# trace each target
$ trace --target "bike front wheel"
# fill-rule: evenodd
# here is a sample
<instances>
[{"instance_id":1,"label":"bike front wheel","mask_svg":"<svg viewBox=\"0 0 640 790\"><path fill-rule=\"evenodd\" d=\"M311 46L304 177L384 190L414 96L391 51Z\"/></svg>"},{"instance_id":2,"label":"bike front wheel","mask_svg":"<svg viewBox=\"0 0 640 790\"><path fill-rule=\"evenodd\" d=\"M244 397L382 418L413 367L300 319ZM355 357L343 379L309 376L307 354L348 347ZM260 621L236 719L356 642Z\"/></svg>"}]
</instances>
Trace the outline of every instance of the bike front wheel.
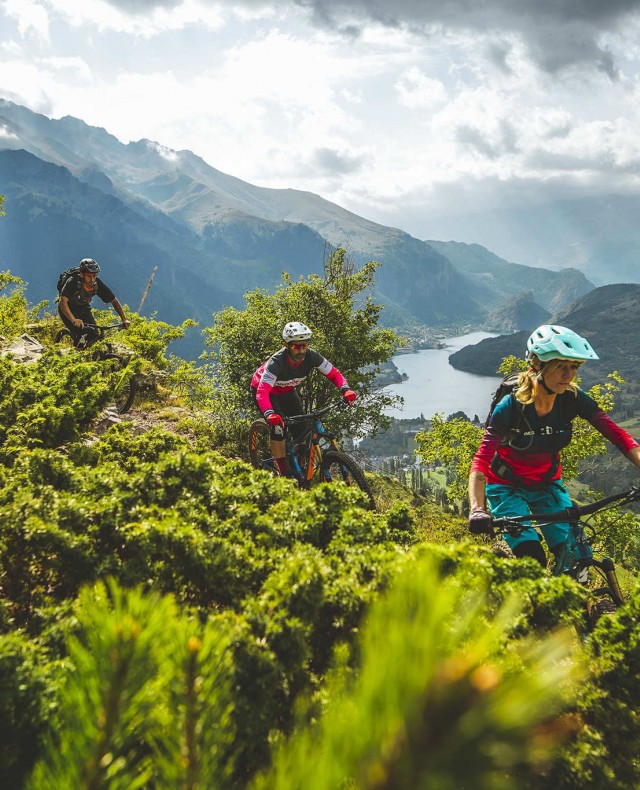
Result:
<instances>
[{"instance_id":1,"label":"bike front wheel","mask_svg":"<svg viewBox=\"0 0 640 790\"><path fill-rule=\"evenodd\" d=\"M117 354L113 353L108 353L101 358L108 362L116 376L116 381L114 389L114 402L118 413L125 413L129 411L133 404L137 392L138 384L137 379L135 375L127 375L125 372L127 361Z\"/></svg>"},{"instance_id":2,"label":"bike front wheel","mask_svg":"<svg viewBox=\"0 0 640 790\"><path fill-rule=\"evenodd\" d=\"M257 419L251 425L249 430L248 441L249 456L252 466L257 469L264 469L273 472L277 471L270 444L270 428L267 422L261 419Z\"/></svg>"},{"instance_id":3,"label":"bike front wheel","mask_svg":"<svg viewBox=\"0 0 640 790\"><path fill-rule=\"evenodd\" d=\"M57 333L55 337L55 344L65 349L73 348L74 344L73 338L71 333L68 328L64 328Z\"/></svg>"},{"instance_id":4,"label":"bike front wheel","mask_svg":"<svg viewBox=\"0 0 640 790\"><path fill-rule=\"evenodd\" d=\"M355 460L352 457L345 453L333 450L329 450L324 453L322 461L322 468L323 478L326 482L341 481L349 485L359 487L367 496L369 503L369 509L375 509L375 502L373 494L362 470Z\"/></svg>"}]
</instances>

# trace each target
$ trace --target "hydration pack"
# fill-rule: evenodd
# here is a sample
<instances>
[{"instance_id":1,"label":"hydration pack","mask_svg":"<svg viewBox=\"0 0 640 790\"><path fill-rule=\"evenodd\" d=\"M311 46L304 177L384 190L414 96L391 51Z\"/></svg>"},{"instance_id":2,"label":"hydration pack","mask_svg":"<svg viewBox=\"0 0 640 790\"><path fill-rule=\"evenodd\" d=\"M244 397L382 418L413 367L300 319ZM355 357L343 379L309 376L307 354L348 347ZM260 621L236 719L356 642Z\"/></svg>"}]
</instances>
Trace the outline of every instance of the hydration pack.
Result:
<instances>
[{"instance_id":1,"label":"hydration pack","mask_svg":"<svg viewBox=\"0 0 640 790\"><path fill-rule=\"evenodd\" d=\"M516 475L510 465L496 453L493 458L490 465L493 473L517 486L524 486L533 490L546 488L550 483L558 468L560 458L558 450L554 450L552 454L552 463L542 481L534 484L526 483ZM509 425L503 444L508 444L517 449L521 449L512 444L524 419L524 428L528 428L528 422L524 416L524 405L512 397L510 406ZM489 412L486 419L485 428L489 425L492 413L499 402L507 395L512 395L518 385L519 372L513 372L504 377L492 397Z\"/></svg>"},{"instance_id":2,"label":"hydration pack","mask_svg":"<svg viewBox=\"0 0 640 790\"><path fill-rule=\"evenodd\" d=\"M498 387L493 394L488 413L485 423L485 427L488 427L493 412L498 403L503 399L505 395L513 393L517 386L519 374L518 372L512 372L503 378Z\"/></svg>"},{"instance_id":3,"label":"hydration pack","mask_svg":"<svg viewBox=\"0 0 640 790\"><path fill-rule=\"evenodd\" d=\"M79 267L72 267L62 272L59 276L56 284L58 295L56 301L58 301L61 293L70 278L75 276L80 276L80 271ZM80 278L78 277L78 287L80 287Z\"/></svg>"}]
</instances>

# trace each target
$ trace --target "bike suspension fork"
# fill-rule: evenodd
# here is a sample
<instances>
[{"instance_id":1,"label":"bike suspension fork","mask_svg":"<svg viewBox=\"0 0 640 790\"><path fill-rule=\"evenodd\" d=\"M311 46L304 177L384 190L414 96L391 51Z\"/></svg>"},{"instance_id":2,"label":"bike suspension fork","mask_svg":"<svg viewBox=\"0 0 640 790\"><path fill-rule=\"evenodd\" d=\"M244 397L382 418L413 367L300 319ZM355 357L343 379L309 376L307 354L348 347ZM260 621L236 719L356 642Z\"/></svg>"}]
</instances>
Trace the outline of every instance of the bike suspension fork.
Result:
<instances>
[{"instance_id":1,"label":"bike suspension fork","mask_svg":"<svg viewBox=\"0 0 640 790\"><path fill-rule=\"evenodd\" d=\"M613 595L614 601L617 605L621 605L624 601L615 570L614 562L610 558L604 557L601 562L602 569L604 570L607 581Z\"/></svg>"}]
</instances>

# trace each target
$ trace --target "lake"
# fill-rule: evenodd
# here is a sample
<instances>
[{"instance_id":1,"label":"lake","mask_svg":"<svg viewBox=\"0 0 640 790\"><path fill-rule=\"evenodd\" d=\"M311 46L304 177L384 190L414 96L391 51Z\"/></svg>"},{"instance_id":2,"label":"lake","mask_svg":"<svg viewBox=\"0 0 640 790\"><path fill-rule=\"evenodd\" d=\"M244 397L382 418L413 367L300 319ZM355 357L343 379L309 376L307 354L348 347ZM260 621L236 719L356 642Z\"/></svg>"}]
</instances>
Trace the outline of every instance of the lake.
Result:
<instances>
[{"instance_id":1,"label":"lake","mask_svg":"<svg viewBox=\"0 0 640 790\"><path fill-rule=\"evenodd\" d=\"M409 354L399 354L392 358L400 373L407 373L408 380L386 387L385 392L403 397L405 402L403 410L391 409L385 413L396 418L413 418L422 415L427 419L437 412L444 413L445 417L461 410L471 419L477 414L482 422L488 413L491 397L502 377L498 376L482 376L457 370L449 364L448 359L451 354L465 346L480 342L484 338L497 336L492 333L478 331L455 337L447 338L442 341L447 347L443 349L427 349Z\"/></svg>"}]
</instances>

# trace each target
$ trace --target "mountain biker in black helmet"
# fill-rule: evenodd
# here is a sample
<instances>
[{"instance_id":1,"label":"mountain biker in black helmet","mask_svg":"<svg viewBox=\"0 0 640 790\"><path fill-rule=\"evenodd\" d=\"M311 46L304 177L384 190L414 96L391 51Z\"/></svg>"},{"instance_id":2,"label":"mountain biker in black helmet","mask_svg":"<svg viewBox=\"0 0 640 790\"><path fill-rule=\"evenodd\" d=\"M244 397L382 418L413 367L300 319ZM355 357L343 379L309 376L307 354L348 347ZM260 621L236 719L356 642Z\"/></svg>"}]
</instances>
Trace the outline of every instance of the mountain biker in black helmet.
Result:
<instances>
[{"instance_id":1,"label":"mountain biker in black helmet","mask_svg":"<svg viewBox=\"0 0 640 790\"><path fill-rule=\"evenodd\" d=\"M286 323L282 333L284 346L256 370L250 383L255 404L271 426L271 450L281 475L292 476L285 457L284 424L283 416L296 416L303 413L302 403L296 389L315 367L336 386L347 403L351 406L358 395L351 389L342 373L319 353L308 346L313 333L305 324L295 321Z\"/></svg>"},{"instance_id":2,"label":"mountain biker in black helmet","mask_svg":"<svg viewBox=\"0 0 640 790\"><path fill-rule=\"evenodd\" d=\"M119 316L125 329L129 327L130 322L126 317L121 304L110 289L98 278L98 274L101 270L99 264L91 258L83 258L78 267L79 273L68 278L60 293L58 311L61 319L71 333L75 346L87 347L97 340L98 336L97 332L84 325L88 324L92 325L96 323L90 307L90 303L94 296L98 296L103 302L111 304Z\"/></svg>"}]
</instances>

